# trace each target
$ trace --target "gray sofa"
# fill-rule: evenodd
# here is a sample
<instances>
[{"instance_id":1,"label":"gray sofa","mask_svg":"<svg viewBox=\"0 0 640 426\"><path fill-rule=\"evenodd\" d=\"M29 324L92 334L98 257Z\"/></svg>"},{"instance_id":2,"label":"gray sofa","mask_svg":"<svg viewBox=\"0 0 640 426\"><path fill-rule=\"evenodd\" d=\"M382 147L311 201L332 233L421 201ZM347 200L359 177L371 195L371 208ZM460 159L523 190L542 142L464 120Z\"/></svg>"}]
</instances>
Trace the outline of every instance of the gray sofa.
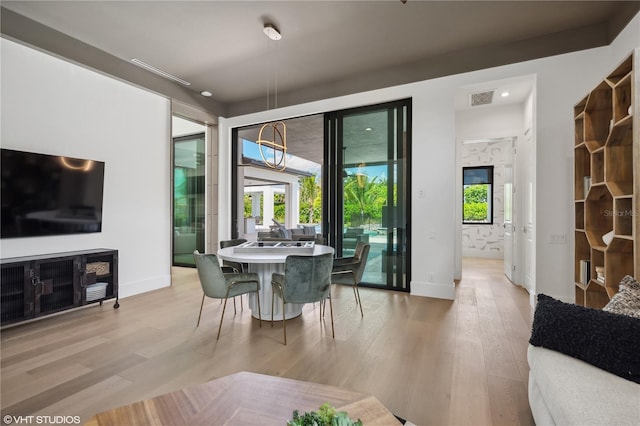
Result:
<instances>
[{"instance_id":1,"label":"gray sofa","mask_svg":"<svg viewBox=\"0 0 640 426\"><path fill-rule=\"evenodd\" d=\"M262 231L258 232L258 241L313 241L317 244L324 244L324 240L321 234L315 232L315 227L311 226L303 226L296 228L286 228L282 226L272 226L270 231Z\"/></svg>"},{"instance_id":2,"label":"gray sofa","mask_svg":"<svg viewBox=\"0 0 640 426\"><path fill-rule=\"evenodd\" d=\"M538 294L527 355L529 366L529 402L536 426L549 425L640 425L640 283L627 275L619 284L619 290L603 309L595 309L561 301L543 294Z\"/></svg>"},{"instance_id":3,"label":"gray sofa","mask_svg":"<svg viewBox=\"0 0 640 426\"><path fill-rule=\"evenodd\" d=\"M611 425L640 425L640 384L624 379L576 358L552 350L530 345L527 354L530 369L529 376L529 403L537 426L552 425L592 425L596 426Z\"/></svg>"}]
</instances>

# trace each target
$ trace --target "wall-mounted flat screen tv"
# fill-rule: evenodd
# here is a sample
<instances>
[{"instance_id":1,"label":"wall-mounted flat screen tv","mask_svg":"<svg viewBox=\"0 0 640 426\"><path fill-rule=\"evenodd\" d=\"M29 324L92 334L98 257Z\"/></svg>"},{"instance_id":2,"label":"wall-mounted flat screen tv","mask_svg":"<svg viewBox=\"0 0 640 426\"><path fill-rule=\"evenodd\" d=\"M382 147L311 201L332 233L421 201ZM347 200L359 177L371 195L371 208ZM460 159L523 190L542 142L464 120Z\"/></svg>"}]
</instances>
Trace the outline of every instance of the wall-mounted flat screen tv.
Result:
<instances>
[{"instance_id":1,"label":"wall-mounted flat screen tv","mask_svg":"<svg viewBox=\"0 0 640 426\"><path fill-rule=\"evenodd\" d=\"M104 162L62 156L41 154L7 149L1 149L0 168L1 182L0 193L1 217L0 239L102 232L102 217L104 174Z\"/></svg>"}]
</instances>

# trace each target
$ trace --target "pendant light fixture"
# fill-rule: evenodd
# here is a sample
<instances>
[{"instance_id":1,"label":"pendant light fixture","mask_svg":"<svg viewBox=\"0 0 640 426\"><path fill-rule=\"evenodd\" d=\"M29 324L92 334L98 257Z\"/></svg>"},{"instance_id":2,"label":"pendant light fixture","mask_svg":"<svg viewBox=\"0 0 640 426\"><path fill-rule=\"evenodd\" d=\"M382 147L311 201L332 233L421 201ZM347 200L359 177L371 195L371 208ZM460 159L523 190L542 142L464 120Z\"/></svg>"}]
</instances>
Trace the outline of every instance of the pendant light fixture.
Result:
<instances>
[{"instance_id":1,"label":"pendant light fixture","mask_svg":"<svg viewBox=\"0 0 640 426\"><path fill-rule=\"evenodd\" d=\"M287 149L286 142L286 125L281 121L265 123L261 128L256 142L259 148L260 154L265 165L270 168L279 171L284 171L286 168L286 153ZM281 39L281 35L278 29L272 24L266 23L263 29L264 32L270 40L277 41ZM275 79L275 108L277 108L277 70L274 71ZM269 85L267 85L267 109L269 109Z\"/></svg>"}]
</instances>

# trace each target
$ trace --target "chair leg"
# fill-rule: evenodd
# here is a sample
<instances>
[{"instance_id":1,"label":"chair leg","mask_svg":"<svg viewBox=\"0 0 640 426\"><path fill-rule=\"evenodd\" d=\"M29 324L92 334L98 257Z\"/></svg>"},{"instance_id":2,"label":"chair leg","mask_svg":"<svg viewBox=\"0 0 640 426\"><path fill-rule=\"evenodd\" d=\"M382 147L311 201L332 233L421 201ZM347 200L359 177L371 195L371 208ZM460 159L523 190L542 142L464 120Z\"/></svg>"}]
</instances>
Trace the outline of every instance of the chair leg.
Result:
<instances>
[{"instance_id":1,"label":"chair leg","mask_svg":"<svg viewBox=\"0 0 640 426\"><path fill-rule=\"evenodd\" d=\"M273 324L274 320L273 316L274 310L274 295L275 297L273 290L272 292L271 315L271 326L273 329Z\"/></svg>"},{"instance_id":2,"label":"chair leg","mask_svg":"<svg viewBox=\"0 0 640 426\"><path fill-rule=\"evenodd\" d=\"M223 320L227 302L228 298L225 298L224 302L223 309L220 322L218 332L216 341L217 340L219 340L219 337Z\"/></svg>"},{"instance_id":3,"label":"chair leg","mask_svg":"<svg viewBox=\"0 0 640 426\"><path fill-rule=\"evenodd\" d=\"M234 311L234 315L238 314L237 313L236 308L236 297L233 298Z\"/></svg>"},{"instance_id":4,"label":"chair leg","mask_svg":"<svg viewBox=\"0 0 640 426\"><path fill-rule=\"evenodd\" d=\"M359 291L357 283L354 284L354 289L356 296L357 304L359 305L361 313L361 317L363 317L363 310L362 305L361 298L359 294Z\"/></svg>"},{"instance_id":5,"label":"chair leg","mask_svg":"<svg viewBox=\"0 0 640 426\"><path fill-rule=\"evenodd\" d=\"M336 339L335 338L334 324L333 313L332 304L331 291L329 294L330 313L331 317L332 333L332 338Z\"/></svg>"},{"instance_id":6,"label":"chair leg","mask_svg":"<svg viewBox=\"0 0 640 426\"><path fill-rule=\"evenodd\" d=\"M261 307L260 303L259 290L256 291L258 305L259 317L259 326L261 329ZM242 295L241 298L242 300Z\"/></svg>"},{"instance_id":7,"label":"chair leg","mask_svg":"<svg viewBox=\"0 0 640 426\"><path fill-rule=\"evenodd\" d=\"M203 306L204 301L205 297L205 294L203 293L202 301L201 303L200 310L197 323L197 327L198 327L200 322Z\"/></svg>"},{"instance_id":8,"label":"chair leg","mask_svg":"<svg viewBox=\"0 0 640 426\"><path fill-rule=\"evenodd\" d=\"M285 311L285 303L283 298L282 300L282 319L283 325L284 341L284 345L288 344L287 343L286 334L286 330Z\"/></svg>"}]
</instances>

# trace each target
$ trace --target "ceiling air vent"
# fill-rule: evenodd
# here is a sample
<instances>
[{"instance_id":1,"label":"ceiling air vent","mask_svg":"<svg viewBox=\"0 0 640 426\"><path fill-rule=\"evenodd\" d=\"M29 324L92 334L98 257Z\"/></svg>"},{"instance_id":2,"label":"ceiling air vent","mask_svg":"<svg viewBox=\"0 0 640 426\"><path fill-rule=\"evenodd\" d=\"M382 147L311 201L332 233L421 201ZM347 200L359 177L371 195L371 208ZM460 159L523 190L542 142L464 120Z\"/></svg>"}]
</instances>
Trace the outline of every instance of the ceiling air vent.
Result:
<instances>
[{"instance_id":1,"label":"ceiling air vent","mask_svg":"<svg viewBox=\"0 0 640 426\"><path fill-rule=\"evenodd\" d=\"M494 90L489 91L474 93L470 95L470 106L475 107L473 106L487 105L492 103Z\"/></svg>"}]
</instances>

